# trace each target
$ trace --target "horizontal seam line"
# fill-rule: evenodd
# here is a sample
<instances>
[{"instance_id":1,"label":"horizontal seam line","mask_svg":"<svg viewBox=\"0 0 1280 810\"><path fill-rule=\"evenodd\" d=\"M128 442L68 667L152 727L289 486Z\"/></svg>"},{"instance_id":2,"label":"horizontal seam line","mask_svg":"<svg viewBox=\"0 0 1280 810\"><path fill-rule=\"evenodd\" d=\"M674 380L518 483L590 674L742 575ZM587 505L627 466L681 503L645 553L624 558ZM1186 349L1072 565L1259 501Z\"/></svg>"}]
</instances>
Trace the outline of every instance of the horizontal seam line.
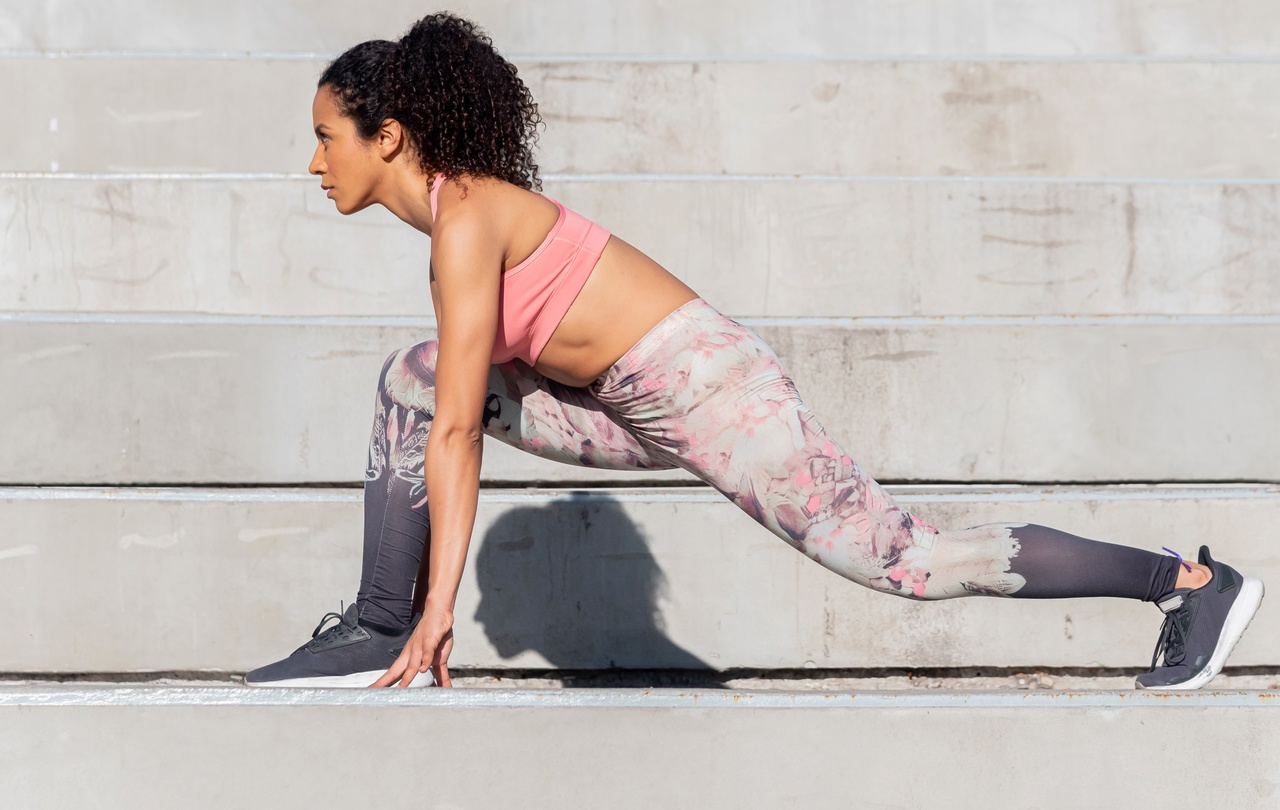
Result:
<instances>
[{"instance_id":1,"label":"horizontal seam line","mask_svg":"<svg viewBox=\"0 0 1280 810\"><path fill-rule=\"evenodd\" d=\"M813 183L958 183L1026 184L1134 185L1280 185L1280 177L1150 177L955 175L868 175L846 174L770 173L596 173L548 174L541 177L543 181L561 183L647 182L732 183L769 183L790 182ZM317 182L313 175L294 172L230 172L220 171L200 172L124 171L54 172L33 170L29 171L0 171L0 180L57 180L80 181L107 180L185 180L207 182L246 180L266 181Z\"/></svg>"},{"instance_id":2,"label":"horizontal seam line","mask_svg":"<svg viewBox=\"0 0 1280 810\"><path fill-rule=\"evenodd\" d=\"M1061 502L1113 501L1232 500L1280 500L1280 486L1268 484L1249 485L1224 484L1217 487L1201 485L1168 485L1163 490L1143 485L1124 492L1123 485L1082 486L1076 489L1029 486L1000 490L981 485L969 487L951 485L931 492L914 485L885 485L888 490L901 502L935 502L1038 501ZM289 503L357 503L363 500L362 490L335 491L297 489L285 485L278 488L153 487L94 487L48 486L0 486L0 499L15 501L111 501ZM481 487L479 500L494 503L521 503L533 501L668 503L674 502L729 503L720 493L699 487L602 487L586 489L548 485L535 487L494 489Z\"/></svg>"},{"instance_id":3,"label":"horizontal seam line","mask_svg":"<svg viewBox=\"0 0 1280 810\"><path fill-rule=\"evenodd\" d=\"M1078 326L1167 326L1190 325L1217 326L1280 325L1280 314L1227 315L1215 314L1019 315L857 316L750 316L725 314L746 326L754 328L865 328L1017 326L1040 327ZM284 327L321 326L340 328L405 328L436 329L435 318L415 316L377 316L271 315L193 313L22 311L0 311L0 324L50 324L236 326Z\"/></svg>"},{"instance_id":4,"label":"horizontal seam line","mask_svg":"<svg viewBox=\"0 0 1280 810\"><path fill-rule=\"evenodd\" d=\"M1036 693L1019 690L952 692L798 692L781 690L708 692L674 689L603 689L599 688L449 690L304 690L283 688L227 686L223 687L114 687L100 688L0 687L0 710L7 706L107 705L255 705L358 706L415 705L440 708L681 709L851 709L936 708L993 709L1229 707L1280 708L1280 702L1272 691L1206 692L1179 693L1175 702L1166 694L1141 691L1051 692Z\"/></svg>"},{"instance_id":5,"label":"horizontal seam line","mask_svg":"<svg viewBox=\"0 0 1280 810\"><path fill-rule=\"evenodd\" d=\"M725 54L697 53L648 54L647 53L507 53L506 58L515 64L596 63L675 64L687 63L752 64L800 63L843 64L909 63L930 64L970 63L1081 64L1188 64L1271 65L1280 63L1280 55L1252 54L1193 53L1160 55L1150 54L975 54L971 53L927 54L892 53L878 54L853 54L759 53ZM330 61L340 55L340 51L289 51L251 50L237 51L141 49L12 49L0 51L0 59L95 60L252 61Z\"/></svg>"}]
</instances>

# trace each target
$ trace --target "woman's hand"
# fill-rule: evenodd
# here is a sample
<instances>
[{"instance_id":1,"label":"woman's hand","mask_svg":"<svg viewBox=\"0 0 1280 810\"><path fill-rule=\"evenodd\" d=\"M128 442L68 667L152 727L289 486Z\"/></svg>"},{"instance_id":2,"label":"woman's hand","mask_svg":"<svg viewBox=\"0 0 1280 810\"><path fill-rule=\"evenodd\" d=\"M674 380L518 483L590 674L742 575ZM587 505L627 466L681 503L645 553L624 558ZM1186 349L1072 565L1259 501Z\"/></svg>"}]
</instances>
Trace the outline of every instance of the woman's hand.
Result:
<instances>
[{"instance_id":1,"label":"woman's hand","mask_svg":"<svg viewBox=\"0 0 1280 810\"><path fill-rule=\"evenodd\" d=\"M388 670L371 687L386 687L394 684L406 688L416 675L430 668L437 686L451 687L447 664L453 641L453 614L444 608L433 606L428 601L423 615L400 655Z\"/></svg>"}]
</instances>

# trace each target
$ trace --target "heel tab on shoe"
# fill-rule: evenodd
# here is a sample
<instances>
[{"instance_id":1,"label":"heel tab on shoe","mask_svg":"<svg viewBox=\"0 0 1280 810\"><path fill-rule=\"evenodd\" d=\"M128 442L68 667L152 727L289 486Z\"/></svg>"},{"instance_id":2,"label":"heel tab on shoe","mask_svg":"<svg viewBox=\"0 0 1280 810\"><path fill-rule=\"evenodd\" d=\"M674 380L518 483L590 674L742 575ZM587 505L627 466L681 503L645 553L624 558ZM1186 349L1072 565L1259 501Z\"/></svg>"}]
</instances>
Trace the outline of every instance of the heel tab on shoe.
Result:
<instances>
[{"instance_id":1,"label":"heel tab on shoe","mask_svg":"<svg viewBox=\"0 0 1280 810\"><path fill-rule=\"evenodd\" d=\"M1214 560L1211 555L1207 545L1202 545L1199 550L1198 559L1199 563L1209 568L1211 573L1211 582L1216 584L1217 592L1222 593L1236 586L1237 582L1237 577L1234 571L1228 566Z\"/></svg>"},{"instance_id":2,"label":"heel tab on shoe","mask_svg":"<svg viewBox=\"0 0 1280 810\"><path fill-rule=\"evenodd\" d=\"M1199 563L1211 569L1211 582L1216 583L1216 589L1220 594L1238 585L1238 575L1230 566L1214 560L1211 555L1207 545L1202 545L1199 551Z\"/></svg>"}]
</instances>

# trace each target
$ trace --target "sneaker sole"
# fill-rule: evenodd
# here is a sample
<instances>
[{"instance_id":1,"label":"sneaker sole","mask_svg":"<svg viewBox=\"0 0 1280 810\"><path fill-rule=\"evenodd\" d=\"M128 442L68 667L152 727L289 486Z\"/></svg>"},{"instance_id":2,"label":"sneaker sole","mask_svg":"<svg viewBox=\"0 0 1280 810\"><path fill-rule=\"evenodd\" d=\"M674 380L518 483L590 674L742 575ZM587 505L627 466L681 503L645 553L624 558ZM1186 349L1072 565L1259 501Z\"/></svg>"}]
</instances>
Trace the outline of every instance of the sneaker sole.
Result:
<instances>
[{"instance_id":1,"label":"sneaker sole","mask_svg":"<svg viewBox=\"0 0 1280 810\"><path fill-rule=\"evenodd\" d=\"M245 686L256 687L330 688L362 688L370 686L386 673L385 669L337 676L325 676L277 680L278 681L253 682L245 681ZM432 674L429 670L424 673L418 673L407 688L421 688L430 686L434 683Z\"/></svg>"},{"instance_id":2,"label":"sneaker sole","mask_svg":"<svg viewBox=\"0 0 1280 810\"><path fill-rule=\"evenodd\" d=\"M1240 593L1230 610L1210 660L1200 672L1184 682L1162 686L1144 686L1135 681L1135 688L1150 690L1191 690L1198 689L1207 684L1220 672L1227 659L1253 618L1265 593L1265 587L1260 579L1244 576Z\"/></svg>"}]
</instances>

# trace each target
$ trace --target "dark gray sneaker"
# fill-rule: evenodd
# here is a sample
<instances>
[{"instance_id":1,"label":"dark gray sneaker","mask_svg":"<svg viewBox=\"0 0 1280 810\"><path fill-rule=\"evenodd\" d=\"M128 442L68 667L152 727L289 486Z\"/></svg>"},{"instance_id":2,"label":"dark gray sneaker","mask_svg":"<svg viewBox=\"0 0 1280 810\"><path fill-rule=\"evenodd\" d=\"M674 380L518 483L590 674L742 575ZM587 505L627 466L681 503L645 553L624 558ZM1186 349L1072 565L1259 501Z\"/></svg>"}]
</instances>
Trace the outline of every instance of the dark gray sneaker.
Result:
<instances>
[{"instance_id":1,"label":"dark gray sneaker","mask_svg":"<svg viewBox=\"0 0 1280 810\"><path fill-rule=\"evenodd\" d=\"M360 625L358 621L358 605L354 603L341 614L332 612L326 614L312 634L312 640L301 646L285 659L251 671L245 675L245 685L259 687L368 687L384 674L400 654L421 617L416 615L408 628L396 635L388 635L374 628ZM409 687L431 686L433 679L429 670L416 676ZM338 623L321 632L321 628L332 618L338 618Z\"/></svg>"},{"instance_id":2,"label":"dark gray sneaker","mask_svg":"<svg viewBox=\"0 0 1280 810\"><path fill-rule=\"evenodd\" d=\"M1212 559L1206 545L1199 549L1199 563L1208 567L1212 573L1212 579L1202 587L1176 589L1157 604L1166 615L1149 672L1136 676L1135 687L1141 689L1191 690L1204 686L1217 675L1256 612L1264 593L1262 580L1242 576L1230 566ZM1155 666L1163 655L1163 666Z\"/></svg>"}]
</instances>

